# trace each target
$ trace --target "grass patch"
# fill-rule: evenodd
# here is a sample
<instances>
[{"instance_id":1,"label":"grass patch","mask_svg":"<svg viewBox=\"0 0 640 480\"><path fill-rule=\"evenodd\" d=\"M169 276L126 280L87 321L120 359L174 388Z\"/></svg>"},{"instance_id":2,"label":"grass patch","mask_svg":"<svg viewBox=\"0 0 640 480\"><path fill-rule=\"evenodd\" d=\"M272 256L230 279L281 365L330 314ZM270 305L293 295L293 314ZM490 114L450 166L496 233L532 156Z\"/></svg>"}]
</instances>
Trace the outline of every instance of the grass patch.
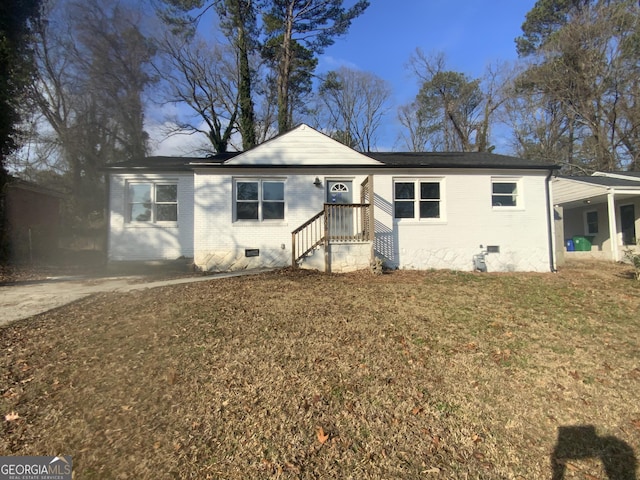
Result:
<instances>
[{"instance_id":1,"label":"grass patch","mask_svg":"<svg viewBox=\"0 0 640 480\"><path fill-rule=\"evenodd\" d=\"M121 294L102 294L0 329L0 414L14 414L1 424L0 455L72 454L77 478L537 478L551 478L551 457L560 427L593 425L601 438L615 438L640 455L640 344L640 291L621 265L568 266L558 274L475 274L443 271L332 275L287 271ZM608 478L599 459L571 460L564 478ZM626 461L603 449L605 460Z\"/></svg>"}]
</instances>

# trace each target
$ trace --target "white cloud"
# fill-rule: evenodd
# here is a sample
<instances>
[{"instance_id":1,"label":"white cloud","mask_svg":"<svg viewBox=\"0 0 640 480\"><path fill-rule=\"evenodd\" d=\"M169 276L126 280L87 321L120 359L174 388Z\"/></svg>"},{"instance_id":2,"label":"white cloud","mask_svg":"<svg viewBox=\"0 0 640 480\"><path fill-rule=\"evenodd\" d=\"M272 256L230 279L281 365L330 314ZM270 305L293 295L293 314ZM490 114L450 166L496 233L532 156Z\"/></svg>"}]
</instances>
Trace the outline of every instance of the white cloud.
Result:
<instances>
[{"instance_id":1,"label":"white cloud","mask_svg":"<svg viewBox=\"0 0 640 480\"><path fill-rule=\"evenodd\" d=\"M356 63L341 58L337 58L333 56L329 55L322 55L319 57L319 61L317 69L320 72L325 72L337 69L341 67L347 67L356 70L362 70Z\"/></svg>"}]
</instances>

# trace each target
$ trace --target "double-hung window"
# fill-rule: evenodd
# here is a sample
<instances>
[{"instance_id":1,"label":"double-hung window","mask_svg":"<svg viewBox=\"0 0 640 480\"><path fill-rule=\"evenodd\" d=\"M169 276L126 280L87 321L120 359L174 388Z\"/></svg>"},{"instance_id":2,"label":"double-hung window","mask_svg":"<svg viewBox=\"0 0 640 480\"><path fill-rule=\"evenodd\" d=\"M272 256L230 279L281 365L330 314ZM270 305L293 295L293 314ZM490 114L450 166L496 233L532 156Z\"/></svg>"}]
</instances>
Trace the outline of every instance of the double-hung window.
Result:
<instances>
[{"instance_id":1,"label":"double-hung window","mask_svg":"<svg viewBox=\"0 0 640 480\"><path fill-rule=\"evenodd\" d=\"M235 204L236 220L256 220L260 221L271 220L283 220L285 217L284 180L258 179L238 179L235 183Z\"/></svg>"},{"instance_id":2,"label":"double-hung window","mask_svg":"<svg viewBox=\"0 0 640 480\"><path fill-rule=\"evenodd\" d=\"M168 182L129 182L127 188L127 220L130 222L147 222L151 223L166 222L176 222L178 214L177 184Z\"/></svg>"},{"instance_id":3,"label":"double-hung window","mask_svg":"<svg viewBox=\"0 0 640 480\"><path fill-rule=\"evenodd\" d=\"M441 219L443 214L442 201L442 179L396 179L394 182L394 217L397 219L413 219L417 220L426 219Z\"/></svg>"},{"instance_id":4,"label":"double-hung window","mask_svg":"<svg viewBox=\"0 0 640 480\"><path fill-rule=\"evenodd\" d=\"M492 194L491 201L493 207L521 207L521 191L521 183L519 179L501 178L492 178Z\"/></svg>"},{"instance_id":5,"label":"double-hung window","mask_svg":"<svg viewBox=\"0 0 640 480\"><path fill-rule=\"evenodd\" d=\"M589 211L585 213L586 235L594 235L598 233L598 211Z\"/></svg>"}]
</instances>

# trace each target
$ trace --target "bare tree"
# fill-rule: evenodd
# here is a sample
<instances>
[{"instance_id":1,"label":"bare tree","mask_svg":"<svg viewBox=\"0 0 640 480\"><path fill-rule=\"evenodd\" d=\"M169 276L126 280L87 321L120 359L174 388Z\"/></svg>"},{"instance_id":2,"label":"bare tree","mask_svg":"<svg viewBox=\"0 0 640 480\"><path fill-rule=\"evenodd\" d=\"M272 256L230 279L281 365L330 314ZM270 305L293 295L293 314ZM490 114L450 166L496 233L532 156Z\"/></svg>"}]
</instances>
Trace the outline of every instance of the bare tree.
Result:
<instances>
[{"instance_id":1,"label":"bare tree","mask_svg":"<svg viewBox=\"0 0 640 480\"><path fill-rule=\"evenodd\" d=\"M218 15L220 28L233 50L236 60L234 64L237 70L232 77L236 80L238 110L235 121L237 129L242 137L242 148L247 149L253 147L256 143L257 127L256 123L254 99L254 90L255 72L252 67L252 57L257 56L260 50L259 35L259 29L257 24L258 6L263 0L160 0L161 16L172 29L172 33L182 35L187 37L193 35L199 22L204 14L212 8Z\"/></svg>"},{"instance_id":2,"label":"bare tree","mask_svg":"<svg viewBox=\"0 0 640 480\"><path fill-rule=\"evenodd\" d=\"M569 169L608 170L638 167L640 119L638 115L638 78L640 74L640 53L637 38L640 4L630 0L562 2L554 1L537 2L523 25L523 36L517 39L519 53L528 59L528 67L521 76L522 91L529 96L542 96L546 105L553 105L565 126L561 142L568 145L565 161ZM557 123L548 125L550 130L556 128Z\"/></svg>"},{"instance_id":3,"label":"bare tree","mask_svg":"<svg viewBox=\"0 0 640 480\"><path fill-rule=\"evenodd\" d=\"M559 103L550 101L542 95L527 91L519 91L516 85L507 87L511 93L507 98L503 112L504 123L510 127L512 132L512 148L518 157L540 160L550 163L570 165L571 151L570 133L571 125L567 120ZM569 167L568 173L574 173Z\"/></svg>"},{"instance_id":4,"label":"bare tree","mask_svg":"<svg viewBox=\"0 0 640 480\"><path fill-rule=\"evenodd\" d=\"M481 79L472 79L461 73L446 69L446 61L443 54L428 56L418 49L410 60L409 67L421 82L421 87L415 101L416 106L414 110L417 117L413 123L427 141L428 147L433 150L454 151L486 151L492 148L489 144L489 134L493 114L499 105L494 81L488 82L490 96L483 91ZM405 109L403 113L405 114L411 109ZM406 117L404 123L408 123Z\"/></svg>"},{"instance_id":5,"label":"bare tree","mask_svg":"<svg viewBox=\"0 0 640 480\"><path fill-rule=\"evenodd\" d=\"M125 7L116 2L112 3L95 0L89 0L73 4L69 10L77 32L78 54L75 59L85 75L85 87L99 102L98 107L102 111L108 111L117 125L114 134L126 158L141 158L146 154L148 137L144 129L144 108L142 102L142 94L146 87L154 81L149 61L155 54L155 49L150 40L141 32L142 14L134 9Z\"/></svg>"},{"instance_id":6,"label":"bare tree","mask_svg":"<svg viewBox=\"0 0 640 480\"><path fill-rule=\"evenodd\" d=\"M405 130L400 132L399 139L403 148L413 152L423 152L427 150L429 146L437 145L438 142L436 138L438 134L437 121L435 123L429 123L429 119L423 119L421 110L417 102L414 102L400 106L398 109L398 120Z\"/></svg>"},{"instance_id":7,"label":"bare tree","mask_svg":"<svg viewBox=\"0 0 640 480\"><path fill-rule=\"evenodd\" d=\"M193 113L182 119L174 119L177 131L202 134L206 136L214 152L226 152L232 136L237 130L237 119L240 109L239 103L237 58L232 48L222 44L209 44L199 37L194 40L187 37L175 35L168 36L160 43L164 61L156 65L159 74L164 73L164 84L168 101L187 105Z\"/></svg>"},{"instance_id":8,"label":"bare tree","mask_svg":"<svg viewBox=\"0 0 640 480\"><path fill-rule=\"evenodd\" d=\"M513 68L505 63L499 62L487 66L485 73L480 83L480 87L483 93L482 112L477 121L477 129L475 141L476 142L475 149L481 152L489 152L493 151L495 147L491 141L492 128L498 123L504 109L505 104L509 98L507 86L513 74Z\"/></svg>"},{"instance_id":9,"label":"bare tree","mask_svg":"<svg viewBox=\"0 0 640 480\"><path fill-rule=\"evenodd\" d=\"M334 134L339 134L338 138L345 143L359 151L368 152L376 147L376 134L381 125L382 120L389 109L391 90L387 82L371 73L342 67L338 70L329 72L324 78L319 89L319 97L326 122L324 127Z\"/></svg>"},{"instance_id":10,"label":"bare tree","mask_svg":"<svg viewBox=\"0 0 640 480\"><path fill-rule=\"evenodd\" d=\"M38 32L34 53L37 67L29 92L30 101L47 125L40 125L40 131L45 133L32 140L37 144L48 143L57 147L59 164L66 173L75 202L77 215L82 217L95 210L101 211L103 200L100 168L107 163L145 156L147 135L144 130L142 92L153 79L147 70L153 51L135 23L136 12L114 3L91 1L80 3L61 1L52 5Z\"/></svg>"}]
</instances>

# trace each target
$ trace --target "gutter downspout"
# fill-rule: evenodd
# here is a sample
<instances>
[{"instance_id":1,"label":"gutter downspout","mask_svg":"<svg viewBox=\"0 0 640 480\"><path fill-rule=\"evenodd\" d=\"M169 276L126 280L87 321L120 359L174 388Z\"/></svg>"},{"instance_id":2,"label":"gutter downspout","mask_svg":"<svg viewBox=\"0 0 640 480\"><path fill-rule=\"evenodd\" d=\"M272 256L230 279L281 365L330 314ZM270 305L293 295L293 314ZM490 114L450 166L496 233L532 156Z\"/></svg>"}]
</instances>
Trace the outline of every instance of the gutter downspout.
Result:
<instances>
[{"instance_id":1,"label":"gutter downspout","mask_svg":"<svg viewBox=\"0 0 640 480\"><path fill-rule=\"evenodd\" d=\"M554 171L550 169L545 182L546 201L547 219L547 230L548 238L549 260L550 270L553 274L557 272L555 265L555 234L554 223L552 219L553 211L551 203L551 179Z\"/></svg>"}]
</instances>

